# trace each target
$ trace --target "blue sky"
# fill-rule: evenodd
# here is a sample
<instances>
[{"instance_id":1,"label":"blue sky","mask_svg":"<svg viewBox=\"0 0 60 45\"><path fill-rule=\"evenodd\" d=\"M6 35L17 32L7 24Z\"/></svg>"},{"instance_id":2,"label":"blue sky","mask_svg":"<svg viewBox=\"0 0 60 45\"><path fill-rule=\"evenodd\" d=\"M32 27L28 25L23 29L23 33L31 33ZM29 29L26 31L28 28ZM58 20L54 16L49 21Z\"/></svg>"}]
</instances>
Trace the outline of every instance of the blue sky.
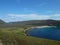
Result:
<instances>
[{"instance_id":1,"label":"blue sky","mask_svg":"<svg viewBox=\"0 0 60 45\"><path fill-rule=\"evenodd\" d=\"M41 20L44 19L42 20L49 19L53 19L60 20L60 0L0 0L0 19L1 19L7 22L21 21L30 20Z\"/></svg>"}]
</instances>

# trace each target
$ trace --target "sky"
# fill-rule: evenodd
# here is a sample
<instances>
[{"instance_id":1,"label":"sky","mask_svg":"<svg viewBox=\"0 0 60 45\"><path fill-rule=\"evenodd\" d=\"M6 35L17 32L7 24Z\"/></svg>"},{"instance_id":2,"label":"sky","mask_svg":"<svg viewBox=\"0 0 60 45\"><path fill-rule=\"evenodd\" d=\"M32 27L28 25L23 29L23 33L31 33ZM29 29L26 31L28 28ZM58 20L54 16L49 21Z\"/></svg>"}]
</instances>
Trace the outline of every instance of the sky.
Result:
<instances>
[{"instance_id":1,"label":"sky","mask_svg":"<svg viewBox=\"0 0 60 45\"><path fill-rule=\"evenodd\" d=\"M0 19L4 20L6 22L11 22L20 21L33 20L44 20L49 19L60 20L60 0L0 0Z\"/></svg>"}]
</instances>

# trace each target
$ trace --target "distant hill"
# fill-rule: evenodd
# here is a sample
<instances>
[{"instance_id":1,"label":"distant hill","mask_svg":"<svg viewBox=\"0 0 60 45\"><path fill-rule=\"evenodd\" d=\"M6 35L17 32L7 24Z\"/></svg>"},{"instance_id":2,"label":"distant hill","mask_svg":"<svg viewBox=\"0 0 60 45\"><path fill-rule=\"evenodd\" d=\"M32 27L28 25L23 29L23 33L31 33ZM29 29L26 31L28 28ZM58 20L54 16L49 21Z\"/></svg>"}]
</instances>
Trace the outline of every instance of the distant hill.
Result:
<instances>
[{"instance_id":1,"label":"distant hill","mask_svg":"<svg viewBox=\"0 0 60 45\"><path fill-rule=\"evenodd\" d=\"M13 22L5 23L5 22L1 20L0 23L1 24L2 24L0 27L19 27L32 26L42 26L47 25L51 26L55 25L56 26L60 26L60 20L54 20L48 19L50 20L35 20L23 21Z\"/></svg>"},{"instance_id":2,"label":"distant hill","mask_svg":"<svg viewBox=\"0 0 60 45\"><path fill-rule=\"evenodd\" d=\"M5 23L4 21L0 19L0 25L2 24L6 24Z\"/></svg>"},{"instance_id":3,"label":"distant hill","mask_svg":"<svg viewBox=\"0 0 60 45\"><path fill-rule=\"evenodd\" d=\"M4 21L0 19L0 27L5 27L3 26L7 23L5 22Z\"/></svg>"},{"instance_id":4,"label":"distant hill","mask_svg":"<svg viewBox=\"0 0 60 45\"><path fill-rule=\"evenodd\" d=\"M48 19L50 20L36 20L24 21L12 22L11 22L7 24L14 25L18 25L22 26L27 25L35 26L39 26L50 25L60 25L60 20L52 20Z\"/></svg>"}]
</instances>

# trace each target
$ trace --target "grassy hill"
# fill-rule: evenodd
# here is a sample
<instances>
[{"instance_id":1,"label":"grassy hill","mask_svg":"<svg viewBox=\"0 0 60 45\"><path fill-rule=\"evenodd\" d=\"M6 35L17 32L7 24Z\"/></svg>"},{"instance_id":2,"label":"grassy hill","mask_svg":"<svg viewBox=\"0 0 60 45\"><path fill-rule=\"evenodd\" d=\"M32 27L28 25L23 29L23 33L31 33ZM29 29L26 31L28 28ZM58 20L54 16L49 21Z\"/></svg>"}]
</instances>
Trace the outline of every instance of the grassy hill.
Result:
<instances>
[{"instance_id":1,"label":"grassy hill","mask_svg":"<svg viewBox=\"0 0 60 45\"><path fill-rule=\"evenodd\" d=\"M52 26L52 25L56 26L60 26L60 20L52 20L48 19L50 20L35 20L23 21L11 22L7 23L1 20L0 21L0 27L20 27L33 26L43 26L47 25Z\"/></svg>"},{"instance_id":2,"label":"grassy hill","mask_svg":"<svg viewBox=\"0 0 60 45\"><path fill-rule=\"evenodd\" d=\"M11 22L6 25L15 26L19 26L17 27L22 26L39 26L50 25L48 26L54 25L58 26L59 25L60 27L60 20L30 20L28 21L24 21L12 22Z\"/></svg>"},{"instance_id":3,"label":"grassy hill","mask_svg":"<svg viewBox=\"0 0 60 45\"><path fill-rule=\"evenodd\" d=\"M52 40L42 38L38 38L29 36L26 36L24 32L24 28L0 28L0 38L2 41L3 45L60 45L60 41Z\"/></svg>"},{"instance_id":4,"label":"grassy hill","mask_svg":"<svg viewBox=\"0 0 60 45\"><path fill-rule=\"evenodd\" d=\"M25 31L24 33L25 29L24 27L32 26L36 26L49 25L59 25L60 23L60 21L52 20L32 20L28 21L24 21L20 22L21 21L15 22L6 23L3 21L5 23L1 23L0 27L1 25L0 30L0 39L3 45L60 45L60 41L52 40L42 38L38 38L25 35ZM11 28L13 27L18 27L16 28ZM7 28L2 28L2 27L6 27ZM2 22L2 21L1 20L1 22ZM8 27L9 27L9 28L8 29Z\"/></svg>"}]
</instances>

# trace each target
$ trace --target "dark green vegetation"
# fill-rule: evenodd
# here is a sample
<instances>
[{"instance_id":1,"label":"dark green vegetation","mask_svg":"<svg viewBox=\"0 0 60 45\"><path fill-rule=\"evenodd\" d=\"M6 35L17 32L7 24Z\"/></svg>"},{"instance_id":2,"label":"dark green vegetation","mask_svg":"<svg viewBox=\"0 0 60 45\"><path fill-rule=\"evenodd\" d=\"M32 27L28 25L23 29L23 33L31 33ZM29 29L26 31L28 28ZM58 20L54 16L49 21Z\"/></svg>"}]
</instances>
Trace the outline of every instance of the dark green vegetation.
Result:
<instances>
[{"instance_id":1,"label":"dark green vegetation","mask_svg":"<svg viewBox=\"0 0 60 45\"><path fill-rule=\"evenodd\" d=\"M50 20L32 20L28 21L16 22L11 22L7 24L11 24L14 25L12 24L17 25L15 24L20 25L27 25L38 26L50 25L60 25L60 21L58 20L52 20L48 19Z\"/></svg>"},{"instance_id":2,"label":"dark green vegetation","mask_svg":"<svg viewBox=\"0 0 60 45\"><path fill-rule=\"evenodd\" d=\"M5 23L5 22L1 20L0 23L1 21L0 26L0 40L2 41L3 45L60 45L60 41L51 40L40 38L38 38L27 36L26 35L24 32L24 30L31 27L32 26L42 26L47 25L51 26L49 25L59 26L60 25L60 21L50 20L32 20L28 21L16 22Z\"/></svg>"},{"instance_id":3,"label":"dark green vegetation","mask_svg":"<svg viewBox=\"0 0 60 45\"><path fill-rule=\"evenodd\" d=\"M52 26L60 26L60 20L52 20L48 19L50 20L36 20L24 21L13 22L5 23L5 22L1 20L0 23L0 27L25 27L28 26L26 27L31 26L47 26L45 25Z\"/></svg>"},{"instance_id":4,"label":"dark green vegetation","mask_svg":"<svg viewBox=\"0 0 60 45\"><path fill-rule=\"evenodd\" d=\"M30 37L25 35L24 30L24 28L3 28L5 29L0 28L0 38L2 41L3 45L60 45L60 41L51 40L40 38Z\"/></svg>"},{"instance_id":5,"label":"dark green vegetation","mask_svg":"<svg viewBox=\"0 0 60 45\"><path fill-rule=\"evenodd\" d=\"M0 20L0 24L4 24L6 23L2 20Z\"/></svg>"}]
</instances>

